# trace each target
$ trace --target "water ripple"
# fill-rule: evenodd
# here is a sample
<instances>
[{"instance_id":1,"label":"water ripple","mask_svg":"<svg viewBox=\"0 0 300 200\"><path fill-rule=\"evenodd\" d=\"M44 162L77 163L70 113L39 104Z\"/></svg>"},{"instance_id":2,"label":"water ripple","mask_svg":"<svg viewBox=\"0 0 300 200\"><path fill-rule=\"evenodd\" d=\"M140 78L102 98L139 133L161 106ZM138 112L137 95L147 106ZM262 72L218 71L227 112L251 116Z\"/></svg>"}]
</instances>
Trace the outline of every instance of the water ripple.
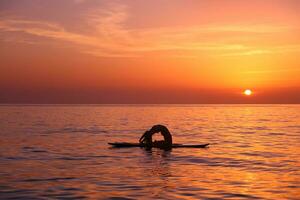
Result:
<instances>
[{"instance_id":1,"label":"water ripple","mask_svg":"<svg viewBox=\"0 0 300 200\"><path fill-rule=\"evenodd\" d=\"M296 105L157 105L104 106L96 105L82 106L47 105L43 106L1 106L0 118L1 131L0 136L0 199L164 199L295 199L299 196L300 176L299 164L300 150L300 106ZM154 149L147 151L141 148L123 149L111 149L106 142L136 142L144 131L157 123L165 124L169 127L176 143L211 143L210 149L173 149L169 151Z\"/></svg>"}]
</instances>

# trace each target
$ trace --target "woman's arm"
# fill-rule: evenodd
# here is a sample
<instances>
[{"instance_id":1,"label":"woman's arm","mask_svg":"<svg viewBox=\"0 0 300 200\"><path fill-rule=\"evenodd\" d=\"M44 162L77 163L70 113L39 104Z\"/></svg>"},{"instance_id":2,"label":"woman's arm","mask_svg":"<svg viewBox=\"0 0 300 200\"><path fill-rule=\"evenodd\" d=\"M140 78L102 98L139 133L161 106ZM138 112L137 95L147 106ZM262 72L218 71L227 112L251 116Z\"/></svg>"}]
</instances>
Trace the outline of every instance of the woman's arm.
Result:
<instances>
[{"instance_id":1,"label":"woman's arm","mask_svg":"<svg viewBox=\"0 0 300 200\"><path fill-rule=\"evenodd\" d=\"M139 140L140 143L145 144L149 144L147 145L152 144L152 135L155 134L149 131L146 131Z\"/></svg>"}]
</instances>

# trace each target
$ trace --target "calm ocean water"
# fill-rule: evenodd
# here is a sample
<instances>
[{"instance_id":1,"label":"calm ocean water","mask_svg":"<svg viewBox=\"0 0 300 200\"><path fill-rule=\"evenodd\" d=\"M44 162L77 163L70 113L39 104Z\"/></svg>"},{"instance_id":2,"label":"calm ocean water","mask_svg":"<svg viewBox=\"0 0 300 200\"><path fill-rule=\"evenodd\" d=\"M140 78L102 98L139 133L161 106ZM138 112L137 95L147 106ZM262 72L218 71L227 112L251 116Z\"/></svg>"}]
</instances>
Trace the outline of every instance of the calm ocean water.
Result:
<instances>
[{"instance_id":1,"label":"calm ocean water","mask_svg":"<svg viewBox=\"0 0 300 200\"><path fill-rule=\"evenodd\" d=\"M21 198L25 199L74 198L117 199L300 199L300 105L146 105L136 106L132 105L106 106L93 105L81 106L48 105L38 106L7 106L1 105L0 112L0 199ZM131 148L113 149L108 146L107 142L123 141L136 142L144 131L155 124L164 124L169 128L176 143L196 144L201 143L212 143L209 149L175 149L168 151L154 149L150 152L140 148Z\"/></svg>"}]
</instances>

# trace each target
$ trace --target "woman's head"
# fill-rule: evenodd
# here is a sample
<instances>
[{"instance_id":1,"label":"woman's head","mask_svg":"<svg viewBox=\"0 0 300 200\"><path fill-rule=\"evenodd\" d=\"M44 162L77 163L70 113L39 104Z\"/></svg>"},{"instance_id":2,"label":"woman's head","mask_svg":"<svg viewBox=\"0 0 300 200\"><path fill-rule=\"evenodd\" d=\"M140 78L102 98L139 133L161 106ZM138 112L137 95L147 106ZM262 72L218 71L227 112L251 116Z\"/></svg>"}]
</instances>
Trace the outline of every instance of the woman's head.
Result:
<instances>
[{"instance_id":1,"label":"woman's head","mask_svg":"<svg viewBox=\"0 0 300 200\"><path fill-rule=\"evenodd\" d=\"M172 136L166 126L160 125L155 125L148 131L146 131L140 139L139 142L144 144L146 146L151 148L153 146L158 145L157 147L161 148L168 149L172 148ZM152 137L155 133L159 133L159 132L163 135L164 139L163 141L158 141L154 142L152 141Z\"/></svg>"}]
</instances>

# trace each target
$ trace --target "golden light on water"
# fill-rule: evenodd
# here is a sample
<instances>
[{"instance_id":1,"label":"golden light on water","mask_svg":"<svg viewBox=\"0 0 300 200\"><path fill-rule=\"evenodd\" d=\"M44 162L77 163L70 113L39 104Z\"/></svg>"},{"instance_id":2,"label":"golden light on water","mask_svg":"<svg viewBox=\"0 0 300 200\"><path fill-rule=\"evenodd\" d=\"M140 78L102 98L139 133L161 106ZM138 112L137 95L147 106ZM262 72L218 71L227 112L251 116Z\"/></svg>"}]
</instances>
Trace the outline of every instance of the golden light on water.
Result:
<instances>
[{"instance_id":1,"label":"golden light on water","mask_svg":"<svg viewBox=\"0 0 300 200\"><path fill-rule=\"evenodd\" d=\"M249 89L246 89L244 92L245 95L248 96L252 95L253 92Z\"/></svg>"}]
</instances>

